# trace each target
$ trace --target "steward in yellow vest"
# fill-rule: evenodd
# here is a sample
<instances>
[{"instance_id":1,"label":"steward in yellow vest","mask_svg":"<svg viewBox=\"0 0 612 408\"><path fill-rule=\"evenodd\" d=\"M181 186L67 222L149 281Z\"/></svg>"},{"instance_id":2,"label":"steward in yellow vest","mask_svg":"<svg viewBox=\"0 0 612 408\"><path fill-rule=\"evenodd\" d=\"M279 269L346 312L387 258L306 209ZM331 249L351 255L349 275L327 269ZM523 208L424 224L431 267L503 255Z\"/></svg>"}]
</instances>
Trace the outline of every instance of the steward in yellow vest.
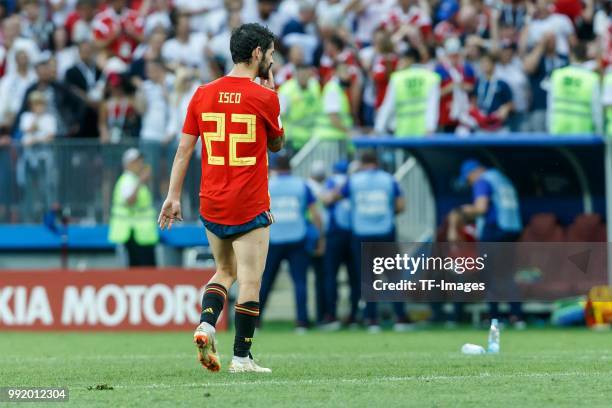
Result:
<instances>
[{"instance_id":1,"label":"steward in yellow vest","mask_svg":"<svg viewBox=\"0 0 612 408\"><path fill-rule=\"evenodd\" d=\"M134 148L130 148L124 154L122 160L124 171L117 181L113 193L111 215L109 225L109 241L119 244L124 244L128 254L130 266L155 266L155 245L159 240L159 236L151 192L145 184L150 177L151 173L150 167L145 165L140 152Z\"/></svg>"},{"instance_id":2,"label":"steward in yellow vest","mask_svg":"<svg viewBox=\"0 0 612 408\"><path fill-rule=\"evenodd\" d=\"M604 80L604 86L603 97L602 99L606 115L606 134L608 137L612 137L612 70L605 75Z\"/></svg>"},{"instance_id":3,"label":"steward in yellow vest","mask_svg":"<svg viewBox=\"0 0 612 408\"><path fill-rule=\"evenodd\" d=\"M594 133L601 134L603 129L602 125L603 115L601 107L600 75L580 65L585 61L585 51L583 45L576 45L572 50L571 60L572 65L554 70L550 79L550 88L548 98L548 129L551 134L590 134Z\"/></svg>"},{"instance_id":4,"label":"steward in yellow vest","mask_svg":"<svg viewBox=\"0 0 612 408\"><path fill-rule=\"evenodd\" d=\"M314 136L325 140L347 140L350 131L353 125L350 103L346 91L350 77L347 66L341 63L336 69L335 75L324 85L322 95L321 108L318 113L314 132Z\"/></svg>"},{"instance_id":5,"label":"steward in yellow vest","mask_svg":"<svg viewBox=\"0 0 612 408\"><path fill-rule=\"evenodd\" d=\"M394 133L396 137L419 137L435 132L438 123L440 91L440 76L423 66L417 64L420 60L420 55L415 49L409 49L400 60L400 69L392 74L383 102L377 113L375 123L375 131L380 134L387 133L388 129L395 128Z\"/></svg>"},{"instance_id":6,"label":"steward in yellow vest","mask_svg":"<svg viewBox=\"0 0 612 408\"><path fill-rule=\"evenodd\" d=\"M312 136L316 119L320 109L321 93L319 82L312 76L313 68L307 65L300 65L296 67L296 76L283 84L279 89L279 96L281 107L281 115L286 137L293 151L296 152L304 146Z\"/></svg>"}]
</instances>

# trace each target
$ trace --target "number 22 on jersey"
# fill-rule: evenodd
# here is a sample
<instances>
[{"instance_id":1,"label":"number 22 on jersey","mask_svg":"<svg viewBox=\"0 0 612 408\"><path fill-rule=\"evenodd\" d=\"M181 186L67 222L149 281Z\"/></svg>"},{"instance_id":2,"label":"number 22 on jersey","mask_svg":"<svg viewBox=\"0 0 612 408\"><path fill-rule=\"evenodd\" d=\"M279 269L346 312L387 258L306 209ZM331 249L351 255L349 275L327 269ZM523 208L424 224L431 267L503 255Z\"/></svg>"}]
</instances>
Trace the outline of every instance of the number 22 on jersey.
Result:
<instances>
[{"instance_id":1,"label":"number 22 on jersey","mask_svg":"<svg viewBox=\"0 0 612 408\"><path fill-rule=\"evenodd\" d=\"M229 133L229 166L251 166L256 164L256 157L237 157L237 143L252 143L256 141L256 116L252 114L239 114L233 113L231 116L231 123L246 123L246 133ZM212 142L218 142L225 141L226 115L223 113L202 113L202 121L216 122L216 131L212 132L203 132L203 137L206 147L209 165L225 165L225 158L222 156L214 156L212 152Z\"/></svg>"}]
</instances>

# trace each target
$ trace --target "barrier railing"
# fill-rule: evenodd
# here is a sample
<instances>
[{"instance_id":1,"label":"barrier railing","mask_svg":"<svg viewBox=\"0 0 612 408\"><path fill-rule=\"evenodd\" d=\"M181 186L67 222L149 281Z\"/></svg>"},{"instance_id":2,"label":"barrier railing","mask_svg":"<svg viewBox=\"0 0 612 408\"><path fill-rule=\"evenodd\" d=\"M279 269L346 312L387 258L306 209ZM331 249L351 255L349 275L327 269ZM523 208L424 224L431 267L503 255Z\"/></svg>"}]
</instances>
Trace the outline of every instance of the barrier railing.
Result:
<instances>
[{"instance_id":1,"label":"barrier railing","mask_svg":"<svg viewBox=\"0 0 612 408\"><path fill-rule=\"evenodd\" d=\"M314 163L319 161L324 163L330 171L332 164L341 159L347 158L348 147L346 141L321 140L317 138L313 138L306 143L291 160L291 165L293 174L303 177L308 177L311 169Z\"/></svg>"},{"instance_id":2,"label":"barrier railing","mask_svg":"<svg viewBox=\"0 0 612 408\"><path fill-rule=\"evenodd\" d=\"M127 141L116 144L101 144L97 140L79 139L65 139L44 145L24 146L18 143L0 147L0 223L40 223L45 213L54 208L60 208L73 224L103 224L108 222L114 185L122 170L121 159L124 151L131 147L138 147L142 152L146 161L152 168L152 175L148 184L151 189L156 206L160 205L166 193L171 165L177 145L164 145L134 141ZM396 174L408 199L408 211L399 217L398 223L400 238L407 241L421 240L431 236L434 223L433 198L422 169L413 158L406 160L394 158L395 164L390 169L397 169ZM330 169L333 163L347 156L348 148L346 142L312 139L291 160L294 173L307 178L314 162L321 161ZM200 172L200 159L194 154L184 185L182 206L184 221L197 221Z\"/></svg>"},{"instance_id":3,"label":"barrier railing","mask_svg":"<svg viewBox=\"0 0 612 408\"><path fill-rule=\"evenodd\" d=\"M397 217L397 224L398 238L400 242L426 242L432 240L435 232L436 223L435 216L435 199L425 173L414 157L409 157L397 170L394 174L400 185L406 198L406 210Z\"/></svg>"},{"instance_id":4,"label":"barrier railing","mask_svg":"<svg viewBox=\"0 0 612 408\"><path fill-rule=\"evenodd\" d=\"M45 213L52 209L61 209L74 223L91 224L108 222L113 189L116 181L122 171L121 159L124 151L131 147L138 147L142 152L146 162L152 167L152 173L149 183L155 204L159 206L166 193L170 170L176 148L174 144L160 144L131 141L114 144L100 144L97 140L79 139L57 140L51 143L42 145L26 146L16 143L6 146L0 146L0 223L40 223ZM185 221L197 220L199 181L200 177L198 156L194 155L184 186L183 201L183 214Z\"/></svg>"}]
</instances>

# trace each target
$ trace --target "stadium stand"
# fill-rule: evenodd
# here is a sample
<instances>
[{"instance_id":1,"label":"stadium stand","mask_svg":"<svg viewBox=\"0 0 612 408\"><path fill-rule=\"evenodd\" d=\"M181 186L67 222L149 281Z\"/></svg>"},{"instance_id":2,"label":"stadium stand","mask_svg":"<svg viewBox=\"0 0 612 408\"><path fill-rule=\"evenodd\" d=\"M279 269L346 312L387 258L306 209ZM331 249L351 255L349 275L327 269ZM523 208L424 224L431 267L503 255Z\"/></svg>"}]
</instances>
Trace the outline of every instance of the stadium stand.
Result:
<instances>
[{"instance_id":1,"label":"stadium stand","mask_svg":"<svg viewBox=\"0 0 612 408\"><path fill-rule=\"evenodd\" d=\"M322 161L329 171L337 159L354 157L355 148L376 147L385 166L394 173L411 199L410 209L397 220L400 240L431 241L438 225L450 210L469 197L451 185L462 159L474 154L488 165L504 168L520 189L524 220L542 211L553 211L562 225L569 225L568 239L603 239L602 223L593 230L582 213L606 214L605 183L601 173L605 151L602 135L612 104L609 67L612 57L611 2L599 0L501 0L225 0L221 1L83 0L64 2L30 0L4 2L0 7L0 218L3 249L58 248L62 238L43 225L45 216L59 208L68 221L67 243L70 248L107 250L113 247L104 239L109 216L112 188L121 170L120 157L128 147L138 146L153 169L151 184L155 205L159 206L168 183L168 174L189 100L196 86L224 75L233 66L228 52L230 31L241 23L256 22L269 26L278 37L274 68L278 88L297 78L298 66L322 89L314 125L345 100L325 87L334 75L348 102L346 115L353 124L343 140L310 139L301 149L290 149L294 173L306 177L313 163ZM406 68L410 56L410 68L424 69L439 76L439 102L408 111L433 125L434 133L385 136L394 132L393 119L374 130L394 73ZM550 135L546 119L559 112L548 112L550 95L555 95L557 109L570 109L550 79L554 70L567 66L592 73L596 83L574 89L579 96L592 89L580 106L589 105L588 114L572 124L572 135ZM183 210L185 224L161 237L162 244L178 248L203 245L198 229L199 155L195 156L185 184ZM528 226L523 236L546 240L564 240L564 231L539 229L537 224ZM283 116L292 105L281 96ZM526 166L538 162L542 168Z\"/></svg>"}]
</instances>

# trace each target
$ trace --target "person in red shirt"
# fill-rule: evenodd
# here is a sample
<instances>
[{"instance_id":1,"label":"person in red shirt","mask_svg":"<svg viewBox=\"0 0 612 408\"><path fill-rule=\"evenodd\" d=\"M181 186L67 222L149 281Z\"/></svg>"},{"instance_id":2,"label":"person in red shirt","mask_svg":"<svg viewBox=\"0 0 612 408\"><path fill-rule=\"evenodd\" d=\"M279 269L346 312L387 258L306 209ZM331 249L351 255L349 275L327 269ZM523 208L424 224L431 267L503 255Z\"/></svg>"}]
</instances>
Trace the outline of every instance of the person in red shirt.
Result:
<instances>
[{"instance_id":1,"label":"person in red shirt","mask_svg":"<svg viewBox=\"0 0 612 408\"><path fill-rule=\"evenodd\" d=\"M357 60L353 51L347 47L345 42L340 35L335 34L324 41L324 53L321 57L319 65L319 75L322 86L334 76L334 69L337 64L345 64L350 67L352 80L356 78L358 69Z\"/></svg>"},{"instance_id":2,"label":"person in red shirt","mask_svg":"<svg viewBox=\"0 0 612 408\"><path fill-rule=\"evenodd\" d=\"M397 69L399 59L398 55L394 51L392 42L388 33L384 29L380 29L375 32L374 38L375 52L371 67L370 75L375 87L375 102L374 106L376 110L381 106L384 99L391 74Z\"/></svg>"},{"instance_id":3,"label":"person in red shirt","mask_svg":"<svg viewBox=\"0 0 612 408\"><path fill-rule=\"evenodd\" d=\"M131 62L133 52L139 44L144 41L144 19L135 10L129 9L126 5L126 0L112 0L107 8L95 16L93 23L93 33L95 42L99 48L107 51L108 57L115 56L120 58L125 62Z\"/></svg>"},{"instance_id":4,"label":"person in red shirt","mask_svg":"<svg viewBox=\"0 0 612 408\"><path fill-rule=\"evenodd\" d=\"M259 294L269 243L269 226L273 221L269 208L267 147L274 152L280 151L284 142L284 133L280 119L280 106L271 69L273 63L274 35L260 24L243 24L233 31L230 40L230 51L235 65L228 75L198 88L189 104L182 135L172 169L168 195L162 207L158 222L161 228L170 228L175 220L181 220L180 196L184 177L198 137L202 137L202 169L200 193L200 213L218 269L206 287L202 302L201 322L194 334L199 360L204 367L211 371L220 371L220 365L215 343L215 325L227 297L227 291L237 279L240 293L235 308L236 335L234 345L234 356L229 368L229 372L271 372L257 365L251 356L250 349L259 313ZM253 81L257 76L262 80L262 86Z\"/></svg>"},{"instance_id":5,"label":"person in red shirt","mask_svg":"<svg viewBox=\"0 0 612 408\"><path fill-rule=\"evenodd\" d=\"M97 0L78 0L75 9L66 16L65 26L70 42L80 42L86 40L90 40L93 35L92 25L97 9Z\"/></svg>"}]
</instances>

